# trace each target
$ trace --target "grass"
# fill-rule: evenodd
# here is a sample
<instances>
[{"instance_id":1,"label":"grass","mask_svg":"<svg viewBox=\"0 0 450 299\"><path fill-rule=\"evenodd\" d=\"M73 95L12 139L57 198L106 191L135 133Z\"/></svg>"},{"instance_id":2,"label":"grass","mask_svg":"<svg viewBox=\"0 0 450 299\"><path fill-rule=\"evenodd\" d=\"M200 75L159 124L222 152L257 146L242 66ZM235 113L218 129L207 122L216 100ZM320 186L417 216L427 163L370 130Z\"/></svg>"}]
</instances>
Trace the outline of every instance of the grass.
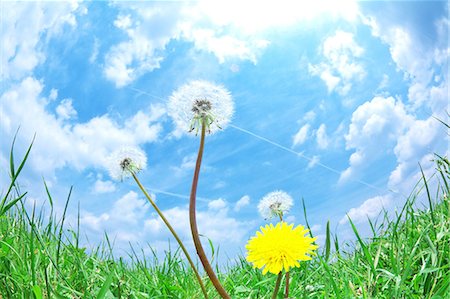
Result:
<instances>
[{"instance_id":1,"label":"grass","mask_svg":"<svg viewBox=\"0 0 450 299\"><path fill-rule=\"evenodd\" d=\"M18 188L17 180L30 151L31 145L19 166L15 168L12 148L9 169L11 181L5 194L1 196L0 215L0 298L203 298L194 274L177 249L167 251L163 259L159 260L156 253L146 258L142 249L131 248L128 261L114 257L109 239L106 235L104 242L91 252L79 246L79 230L69 230L64 227L65 211L61 219L56 219L53 212L53 199L44 181L50 207L49 213L33 210L27 214L23 204L26 194ZM373 236L363 239L354 223L349 219L356 241L342 245L337 236L332 234L327 222L325 245L314 259L291 271L291 298L450 298L450 204L449 195L450 165L446 157L436 156L436 176L439 180L438 190L430 190L425 175L401 210L392 217L385 211L378 218L379 222L369 221ZM277 275L263 275L241 257L218 275L232 298L271 298ZM419 194L424 194L428 200L427 208L417 208L416 200ZM214 289L205 276L204 281L211 298L218 298ZM70 200L71 189L66 199Z\"/></svg>"}]
</instances>

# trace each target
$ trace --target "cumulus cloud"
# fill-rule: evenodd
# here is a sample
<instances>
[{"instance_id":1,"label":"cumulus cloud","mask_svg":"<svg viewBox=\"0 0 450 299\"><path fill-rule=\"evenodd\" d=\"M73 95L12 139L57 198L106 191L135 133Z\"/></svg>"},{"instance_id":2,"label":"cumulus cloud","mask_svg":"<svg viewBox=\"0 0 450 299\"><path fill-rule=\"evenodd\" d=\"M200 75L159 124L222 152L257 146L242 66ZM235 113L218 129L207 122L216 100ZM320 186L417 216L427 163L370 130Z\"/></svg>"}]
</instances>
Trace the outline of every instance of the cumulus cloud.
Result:
<instances>
[{"instance_id":1,"label":"cumulus cloud","mask_svg":"<svg viewBox=\"0 0 450 299\"><path fill-rule=\"evenodd\" d=\"M329 92L337 91L341 95L347 95L351 89L353 82L357 82L362 81L366 74L362 63L358 62L358 58L362 56L364 52L363 48L357 44L352 33L339 30L334 35L327 38L322 44L321 53L324 57L325 61L316 65L309 64L309 72L313 75L319 76L326 84Z\"/></svg>"},{"instance_id":2,"label":"cumulus cloud","mask_svg":"<svg viewBox=\"0 0 450 299\"><path fill-rule=\"evenodd\" d=\"M226 209L228 205L226 201L220 198L219 199L213 200L208 203L208 208L211 210L221 210Z\"/></svg>"},{"instance_id":3,"label":"cumulus cloud","mask_svg":"<svg viewBox=\"0 0 450 299\"><path fill-rule=\"evenodd\" d=\"M391 97L384 97L378 96L361 105L353 112L348 132L345 136L346 144L346 149L353 149L356 151L351 154L349 161L349 167L340 175L340 182L344 182L351 177L359 170L368 165L381 155L384 155L389 148L394 146L400 136L411 126L414 121L414 117L408 114L402 102Z\"/></svg>"},{"instance_id":4,"label":"cumulus cloud","mask_svg":"<svg viewBox=\"0 0 450 299\"><path fill-rule=\"evenodd\" d=\"M326 132L326 126L325 124L321 124L316 132L316 140L317 144L320 149L325 149L328 147L329 143L329 138Z\"/></svg>"},{"instance_id":5,"label":"cumulus cloud","mask_svg":"<svg viewBox=\"0 0 450 299\"><path fill-rule=\"evenodd\" d=\"M448 18L439 19L434 23L437 36L431 41L423 39L412 33L415 28L410 28L411 24L393 24L381 17L367 16L362 19L372 29L372 35L379 38L388 45L391 57L398 69L404 73L405 80L410 82L408 93L408 99L414 109L418 109L425 105L431 108L433 112L439 115L444 115L443 111L448 107L448 97L442 97L440 93L435 91L444 89L448 91L448 80L447 76L442 77L438 74L448 67L448 59L450 52L448 49L448 44L444 42L448 39ZM396 22L401 22L401 20L396 20Z\"/></svg>"},{"instance_id":6,"label":"cumulus cloud","mask_svg":"<svg viewBox=\"0 0 450 299\"><path fill-rule=\"evenodd\" d=\"M250 197L247 195L245 195L239 199L235 204L234 209L235 212L238 212L243 208L249 205L250 203Z\"/></svg>"},{"instance_id":7,"label":"cumulus cloud","mask_svg":"<svg viewBox=\"0 0 450 299\"><path fill-rule=\"evenodd\" d=\"M72 99L63 99L56 109L57 118L63 121L68 120L77 116L77 111L73 108Z\"/></svg>"},{"instance_id":8,"label":"cumulus cloud","mask_svg":"<svg viewBox=\"0 0 450 299\"><path fill-rule=\"evenodd\" d=\"M308 137L308 133L310 128L310 125L305 123L293 137L293 145L291 146L301 145L306 141Z\"/></svg>"},{"instance_id":9,"label":"cumulus cloud","mask_svg":"<svg viewBox=\"0 0 450 299\"><path fill-rule=\"evenodd\" d=\"M104 73L107 78L115 83L118 88L129 84L143 74L160 67L160 63L164 58L164 51L171 40L180 40L191 42L196 50L212 53L217 57L219 63L236 60L248 60L255 64L262 52L271 42L265 37L264 31L270 28L277 28L291 25L303 21L308 21L324 14L334 18L342 18L353 21L358 13L358 7L355 1L344 1L336 5L331 1L325 5L317 3L305 3L297 1L285 0L275 5L270 1L227 2L227 3L205 1L173 3L169 2L159 3L159 6L137 3L123 5L116 3L120 10L119 14L113 25L127 33L128 39L112 47L105 57L105 64ZM253 8L258 5L257 11Z\"/></svg>"},{"instance_id":10,"label":"cumulus cloud","mask_svg":"<svg viewBox=\"0 0 450 299\"><path fill-rule=\"evenodd\" d=\"M111 181L107 180L103 180L100 178L95 181L93 188L93 192L97 194L110 193L115 191L116 189L115 184Z\"/></svg>"},{"instance_id":11,"label":"cumulus cloud","mask_svg":"<svg viewBox=\"0 0 450 299\"><path fill-rule=\"evenodd\" d=\"M434 117L445 119L448 108L448 76L446 72L450 52L448 48L448 16L433 21L436 39L424 39L415 33L419 31L413 23L409 23L397 18L387 18L383 15L371 15L363 17L363 21L371 28L373 36L380 38L388 47L393 61L399 71L403 72L405 82L409 84L407 108L401 108L408 111L409 115L404 123L404 118L396 124L401 129L392 135L388 134L386 138L379 141L395 140L393 151L397 159L397 165L390 175L388 185L392 188L406 192L415 184L420 176L417 164L418 160L426 170L432 168L430 161L432 152L445 153L448 149L448 137L440 124L431 116L424 118L419 117L425 110L428 115L430 110Z\"/></svg>"},{"instance_id":12,"label":"cumulus cloud","mask_svg":"<svg viewBox=\"0 0 450 299\"><path fill-rule=\"evenodd\" d=\"M2 10L9 13L2 13L2 29L0 33L1 45L0 43L2 74L2 80L12 79L15 80L20 80L46 59L42 46L39 42L42 37L51 38L60 34L64 25L76 26L76 15L85 12L85 8L76 1L68 2L19 2L7 1L2 3Z\"/></svg>"},{"instance_id":13,"label":"cumulus cloud","mask_svg":"<svg viewBox=\"0 0 450 299\"><path fill-rule=\"evenodd\" d=\"M369 218L373 219L374 217L378 216L381 211L386 208L390 205L392 200L390 194L385 196L378 196L370 198L365 201L359 206L355 208L350 209L347 214L354 223L361 223L365 221ZM344 224L348 222L347 216L344 216L339 222L340 225Z\"/></svg>"},{"instance_id":14,"label":"cumulus cloud","mask_svg":"<svg viewBox=\"0 0 450 299\"><path fill-rule=\"evenodd\" d=\"M3 137L1 142L9 142L17 129L20 125L20 133L18 137L18 143L26 147L31 137L36 133L36 139L33 149L33 154L29 160L31 168L38 174L52 176L55 170L68 166L80 170L90 167L102 167L106 165L109 153L116 149L125 145L136 146L157 140L162 127L155 122L163 113L159 106L151 106L143 111L139 111L134 115L120 123L118 123L106 114L92 118L86 122L73 124L61 122L61 117L66 115L67 109L60 109L59 117L45 109L50 100L41 94L44 86L42 82L29 76L19 83L13 85L0 96L0 109L2 113L0 131ZM76 114L75 110L68 109L69 116ZM73 107L66 102L66 106Z\"/></svg>"}]
</instances>

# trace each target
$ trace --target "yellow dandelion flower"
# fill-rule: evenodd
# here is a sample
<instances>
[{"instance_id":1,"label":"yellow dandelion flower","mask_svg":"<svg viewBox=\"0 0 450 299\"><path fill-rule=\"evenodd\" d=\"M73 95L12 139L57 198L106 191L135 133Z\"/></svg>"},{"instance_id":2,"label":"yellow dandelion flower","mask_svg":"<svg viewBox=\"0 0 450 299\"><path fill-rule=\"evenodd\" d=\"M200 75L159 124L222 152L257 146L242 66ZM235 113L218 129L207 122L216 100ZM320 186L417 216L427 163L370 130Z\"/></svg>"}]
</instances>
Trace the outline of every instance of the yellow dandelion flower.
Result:
<instances>
[{"instance_id":1,"label":"yellow dandelion flower","mask_svg":"<svg viewBox=\"0 0 450 299\"><path fill-rule=\"evenodd\" d=\"M285 222L280 222L275 225L271 224L264 227L260 227L261 231L257 231L255 236L250 239L246 246L248 253L246 258L248 262L252 263L255 268L263 269L263 276L268 272L275 274L279 274L282 270L289 271L289 267L300 267L299 261L312 260L308 254L314 254L314 250L318 248L318 245L311 244L318 238L312 238L304 235L310 231L301 225L293 228L294 224L289 225Z\"/></svg>"}]
</instances>

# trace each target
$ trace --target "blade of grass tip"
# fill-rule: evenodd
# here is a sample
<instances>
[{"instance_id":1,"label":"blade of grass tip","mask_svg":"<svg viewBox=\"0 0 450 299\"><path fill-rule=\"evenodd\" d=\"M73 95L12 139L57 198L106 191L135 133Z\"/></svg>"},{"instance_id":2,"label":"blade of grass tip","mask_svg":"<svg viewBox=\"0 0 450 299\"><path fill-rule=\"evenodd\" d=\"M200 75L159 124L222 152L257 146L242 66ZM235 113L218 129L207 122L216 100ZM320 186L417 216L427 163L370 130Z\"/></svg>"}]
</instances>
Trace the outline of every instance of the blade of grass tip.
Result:
<instances>
[{"instance_id":1,"label":"blade of grass tip","mask_svg":"<svg viewBox=\"0 0 450 299\"><path fill-rule=\"evenodd\" d=\"M28 193L26 192L17 198L12 200L5 206L0 209L0 216L4 215L9 209L10 209L20 200Z\"/></svg>"},{"instance_id":2,"label":"blade of grass tip","mask_svg":"<svg viewBox=\"0 0 450 299\"><path fill-rule=\"evenodd\" d=\"M434 213L434 209L431 198L430 192L427 181L420 163L419 162L420 171L421 169L422 178L424 182L425 187L428 201L429 202L430 212L432 223L432 228L434 235L435 239L437 237L436 228L436 222Z\"/></svg>"},{"instance_id":3,"label":"blade of grass tip","mask_svg":"<svg viewBox=\"0 0 450 299\"><path fill-rule=\"evenodd\" d=\"M62 235L64 224L65 219L68 206L72 192L73 188L73 186L71 186L69 192L65 205L63 213L59 231L57 247L56 259L56 263L58 267L59 265L60 252L62 240Z\"/></svg>"},{"instance_id":4,"label":"blade of grass tip","mask_svg":"<svg viewBox=\"0 0 450 299\"><path fill-rule=\"evenodd\" d=\"M306 225L309 231L309 234L311 238L313 237L310 227L307 216L306 208L304 200L304 198L302 198L302 203L304 215Z\"/></svg>"},{"instance_id":5,"label":"blade of grass tip","mask_svg":"<svg viewBox=\"0 0 450 299\"><path fill-rule=\"evenodd\" d=\"M373 259L366 245L360 236L356 227L350 217L347 215L348 220L351 225L352 229L356 236L359 243L360 244L364 254L368 262L374 276L376 274L375 267L373 261Z\"/></svg>"},{"instance_id":6,"label":"blade of grass tip","mask_svg":"<svg viewBox=\"0 0 450 299\"><path fill-rule=\"evenodd\" d=\"M10 174L12 179L15 175L14 157L14 148L17 135L20 128L21 127L19 127L14 135L10 151Z\"/></svg>"},{"instance_id":7,"label":"blade of grass tip","mask_svg":"<svg viewBox=\"0 0 450 299\"><path fill-rule=\"evenodd\" d=\"M102 299L106 297L107 292L109 289L113 280L113 272L111 272L107 277L105 280L104 284L103 284L101 289L99 291L96 297L96 299Z\"/></svg>"},{"instance_id":8,"label":"blade of grass tip","mask_svg":"<svg viewBox=\"0 0 450 299\"><path fill-rule=\"evenodd\" d=\"M326 231L325 249L325 261L328 261L330 256L331 242L330 224L329 220L328 222L327 220Z\"/></svg>"},{"instance_id":9,"label":"blade of grass tip","mask_svg":"<svg viewBox=\"0 0 450 299\"><path fill-rule=\"evenodd\" d=\"M2 202L0 205L1 206L5 205L4 204L4 202L9 195L12 189L15 185L15 181L16 181L20 173L23 168L25 163L28 158L30 152L35 140L35 135L30 145L27 150L25 155L21 162L21 163L18 168L16 172L15 170L14 176L12 177L10 185Z\"/></svg>"},{"instance_id":10,"label":"blade of grass tip","mask_svg":"<svg viewBox=\"0 0 450 299\"><path fill-rule=\"evenodd\" d=\"M339 245L337 233L336 232L334 239L335 250L337 254L340 254L340 250Z\"/></svg>"},{"instance_id":11,"label":"blade of grass tip","mask_svg":"<svg viewBox=\"0 0 450 299\"><path fill-rule=\"evenodd\" d=\"M53 200L51 195L47 184L46 183L45 179L43 179L44 186L46 191L47 197L49 201L51 209L51 216L53 213L52 214L53 209Z\"/></svg>"}]
</instances>

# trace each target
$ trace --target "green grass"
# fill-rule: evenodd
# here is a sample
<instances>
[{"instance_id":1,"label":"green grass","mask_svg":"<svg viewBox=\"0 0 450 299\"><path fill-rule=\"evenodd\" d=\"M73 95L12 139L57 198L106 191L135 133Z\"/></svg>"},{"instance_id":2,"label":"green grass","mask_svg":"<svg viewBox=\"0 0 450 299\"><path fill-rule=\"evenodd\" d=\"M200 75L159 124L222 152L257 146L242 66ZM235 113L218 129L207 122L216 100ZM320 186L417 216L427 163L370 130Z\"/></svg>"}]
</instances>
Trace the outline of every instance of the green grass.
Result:
<instances>
[{"instance_id":1,"label":"green grass","mask_svg":"<svg viewBox=\"0 0 450 299\"><path fill-rule=\"evenodd\" d=\"M132 248L126 262L113 256L109 239L106 235L104 242L91 252L79 246L79 231L64 229L65 211L61 219L56 219L53 212L53 199L44 181L43 187L47 190L50 211L45 214L35 209L28 214L23 205L27 194L18 188L17 179L24 166L29 150L19 166L15 169L14 158L11 153L10 173L11 183L1 196L0 215L0 298L203 298L202 294L192 271L176 248L167 252L162 260L158 259L156 253L149 257L144 257L143 249ZM430 190L424 176L401 210L391 217L385 212L380 215L377 223L369 222L373 236L363 239L350 218L350 223L355 235L355 242L341 245L337 236L332 234L327 222L325 244L314 259L291 271L291 298L450 298L450 200L445 194L449 194L450 166L447 158L437 156L435 179L439 179L439 190ZM276 281L276 275L263 275L241 257L218 275L232 298L270 298ZM427 206L420 209L415 202L418 194L423 194L428 198ZM218 298L213 287L204 276L204 280L211 298Z\"/></svg>"}]
</instances>

